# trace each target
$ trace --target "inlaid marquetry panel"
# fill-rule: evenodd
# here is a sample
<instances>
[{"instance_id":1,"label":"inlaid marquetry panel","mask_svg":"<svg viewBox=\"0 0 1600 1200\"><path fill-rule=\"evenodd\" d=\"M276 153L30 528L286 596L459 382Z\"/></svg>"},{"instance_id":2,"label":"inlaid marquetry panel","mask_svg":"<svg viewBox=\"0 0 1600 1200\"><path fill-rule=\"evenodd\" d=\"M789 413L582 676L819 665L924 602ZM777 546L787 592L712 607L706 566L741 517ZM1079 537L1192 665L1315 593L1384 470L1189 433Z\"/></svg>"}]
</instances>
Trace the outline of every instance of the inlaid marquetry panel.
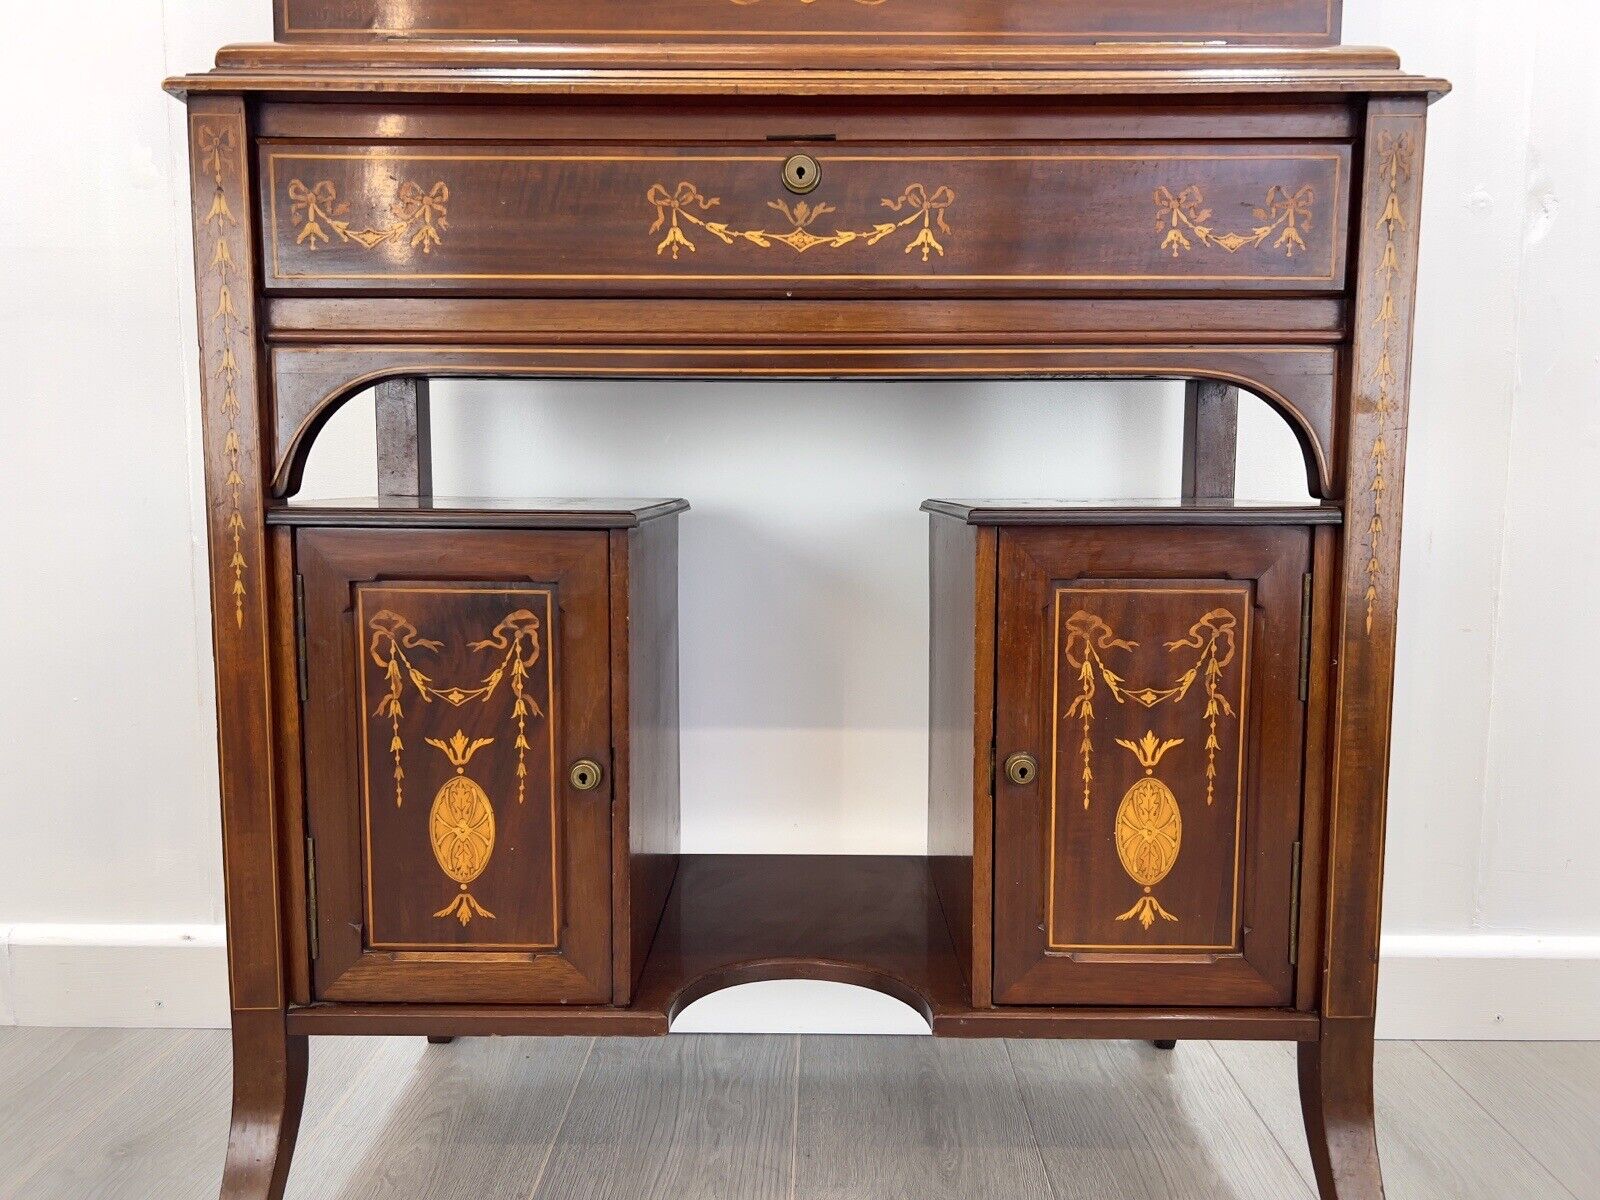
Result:
<instances>
[{"instance_id":1,"label":"inlaid marquetry panel","mask_svg":"<svg viewBox=\"0 0 1600 1200\"><path fill-rule=\"evenodd\" d=\"M1164 3L1159 0L1098 0L1094 4L1054 0L1022 5L990 0L666 0L644 5L628 0L551 0L532 6L521 0L277 0L275 7L279 40L390 38L489 38L536 41L547 39L777 38L786 41L826 38L856 40L889 38L993 42L1185 39L1314 44L1337 40L1341 0L1209 0L1205 5Z\"/></svg>"},{"instance_id":2,"label":"inlaid marquetry panel","mask_svg":"<svg viewBox=\"0 0 1600 1200\"><path fill-rule=\"evenodd\" d=\"M1331 144L1232 145L1160 143L1021 147L806 147L820 170L820 184L802 196L790 193L782 176L789 149L756 147L578 147L550 150L484 145L268 145L261 150L267 285L278 289L467 288L532 293L584 286L692 294L739 288L935 287L961 291L1200 288L1331 290L1342 286L1349 148Z\"/></svg>"},{"instance_id":3,"label":"inlaid marquetry panel","mask_svg":"<svg viewBox=\"0 0 1600 1200\"><path fill-rule=\"evenodd\" d=\"M355 594L361 709L364 719L362 766L366 911L372 949L481 948L549 949L559 943L558 819L555 752L556 696L552 588L433 583L360 585Z\"/></svg>"},{"instance_id":4,"label":"inlaid marquetry panel","mask_svg":"<svg viewBox=\"0 0 1600 1200\"><path fill-rule=\"evenodd\" d=\"M1121 950L1232 951L1239 947L1241 894L1240 827L1243 810L1243 730L1248 726L1252 591L1249 582L1215 581L1078 582L1054 589L1051 691L1055 718L1051 732L1048 945L1051 951Z\"/></svg>"}]
</instances>

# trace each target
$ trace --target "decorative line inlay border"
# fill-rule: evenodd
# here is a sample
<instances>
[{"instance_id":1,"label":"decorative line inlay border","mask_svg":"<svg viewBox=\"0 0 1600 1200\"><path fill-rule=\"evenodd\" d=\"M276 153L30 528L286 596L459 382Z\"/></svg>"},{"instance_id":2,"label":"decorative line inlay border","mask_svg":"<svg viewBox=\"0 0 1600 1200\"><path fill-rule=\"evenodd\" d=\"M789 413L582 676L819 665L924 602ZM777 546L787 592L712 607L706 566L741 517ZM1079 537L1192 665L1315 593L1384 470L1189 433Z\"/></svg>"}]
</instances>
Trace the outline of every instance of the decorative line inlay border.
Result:
<instances>
[{"instance_id":1,"label":"decorative line inlay border","mask_svg":"<svg viewBox=\"0 0 1600 1200\"><path fill-rule=\"evenodd\" d=\"M703 214L721 205L721 198L705 196L693 182L682 181L672 190L657 182L647 190L647 201L655 208L656 217L648 232L653 235L667 230L655 249L658 256L670 251L675 261L683 250L693 253L698 249L684 231L684 223L705 231L729 246L741 240L766 250L779 242L800 254L817 247L841 248L859 240L870 247L908 227L915 227L916 235L903 249L908 254L920 250L923 262L928 262L932 253L944 256L944 248L934 230L947 236L953 233L944 216L957 197L947 185L930 190L922 183L912 183L896 198L881 198L881 206L897 214L908 209L907 215L894 221L877 223L867 230L836 229L832 234L816 234L809 228L820 218L837 210L827 203L769 201L767 207L783 215L793 228L777 232L759 228L737 229L722 221L708 220Z\"/></svg>"},{"instance_id":2,"label":"decorative line inlay border","mask_svg":"<svg viewBox=\"0 0 1600 1200\"><path fill-rule=\"evenodd\" d=\"M1370 453L1373 471L1370 489L1374 509L1369 524L1368 584L1365 590L1365 634L1371 636L1383 567L1381 545L1390 448L1388 444L1390 416L1394 410L1394 389L1397 378L1393 363L1399 314L1396 306L1395 279L1401 272L1401 249L1395 233L1410 228L1400 197L1400 183L1410 178L1415 144L1409 132L1398 136L1384 130L1378 137L1379 178L1388 185L1387 201L1376 227L1386 241L1377 271L1382 290L1379 311L1373 322L1382 332L1377 369L1376 431Z\"/></svg>"},{"instance_id":3,"label":"decorative line inlay border","mask_svg":"<svg viewBox=\"0 0 1600 1200\"><path fill-rule=\"evenodd\" d=\"M216 366L206 365L208 376L222 389L219 409L226 423L223 447L228 466L225 482L227 493L225 527L233 545L229 561L236 625L242 629L247 594L246 561L243 551L244 522L241 499L243 480L240 469L242 449L238 429L239 405L238 386L239 354L250 352L237 342L244 326L234 303L232 290L239 270L231 238L239 223L229 205L225 187L226 172L231 171L241 146L233 130L202 124L195 128L201 168L210 176L214 189L212 202L202 224L212 242L209 268L217 274L217 305L209 317L216 329L220 348Z\"/></svg>"},{"instance_id":4,"label":"decorative line inlay border","mask_svg":"<svg viewBox=\"0 0 1600 1200\"><path fill-rule=\"evenodd\" d=\"M339 199L335 184L326 178L309 186L296 177L288 185L292 222L299 230L295 240L313 251L330 241L329 228L343 242L353 242L368 250L387 243L405 244L426 254L442 243L441 231L449 229L448 212L450 190L442 180L426 190L413 181L402 181L390 210L393 219L388 225L356 227L345 218L350 212L349 202Z\"/></svg>"},{"instance_id":5,"label":"decorative line inlay border","mask_svg":"<svg viewBox=\"0 0 1600 1200\"><path fill-rule=\"evenodd\" d=\"M1291 260L1297 251L1306 252L1307 246L1300 231L1314 228L1313 206L1316 194L1310 183L1291 190L1276 184L1270 187L1262 204L1252 208L1252 214L1259 223L1247 233L1233 232L1220 233L1209 224L1214 214L1212 209L1206 208L1204 194L1199 185L1190 185L1175 194L1166 186L1156 188L1152 197L1157 209L1156 232L1166 232L1160 247L1175 259L1194 248L1190 237L1207 247L1219 247L1231 255L1246 247L1259 248L1277 232L1271 248L1282 249Z\"/></svg>"}]
</instances>

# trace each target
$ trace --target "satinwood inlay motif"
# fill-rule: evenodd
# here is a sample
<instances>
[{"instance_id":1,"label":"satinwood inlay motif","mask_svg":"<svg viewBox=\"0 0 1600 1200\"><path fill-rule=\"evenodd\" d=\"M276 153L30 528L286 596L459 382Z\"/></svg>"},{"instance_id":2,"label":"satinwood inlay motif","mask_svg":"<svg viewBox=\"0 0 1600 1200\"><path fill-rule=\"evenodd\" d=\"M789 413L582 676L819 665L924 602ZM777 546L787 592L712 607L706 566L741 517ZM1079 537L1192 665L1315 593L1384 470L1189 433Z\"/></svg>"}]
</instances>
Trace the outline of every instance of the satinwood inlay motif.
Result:
<instances>
[{"instance_id":1,"label":"satinwood inlay motif","mask_svg":"<svg viewBox=\"0 0 1600 1200\"><path fill-rule=\"evenodd\" d=\"M1411 136L1383 131L1378 138L1378 161L1380 178L1388 193L1376 230L1385 243L1377 271L1382 292L1379 310L1373 322L1382 331L1376 374L1376 432L1370 452L1372 471L1370 487L1373 509L1368 528L1368 546L1365 631L1370 637L1383 571L1382 541L1389 460L1389 423L1395 407L1396 372L1392 362L1397 349L1394 341L1399 321L1395 291L1397 277L1402 276L1402 244L1407 240L1396 236L1408 231L1408 219L1400 197L1401 183L1410 177L1414 148Z\"/></svg>"},{"instance_id":2,"label":"satinwood inlay motif","mask_svg":"<svg viewBox=\"0 0 1600 1200\"><path fill-rule=\"evenodd\" d=\"M1206 701L1203 709L1206 794L1207 808L1214 804L1219 749L1218 721L1237 716L1236 706L1228 699L1226 673L1236 654L1237 618L1225 608L1210 609L1192 623L1184 636L1163 643L1167 652L1196 651L1192 659L1170 682L1133 684L1109 664L1105 655L1136 650L1139 642L1118 637L1115 629L1097 614L1081 608L1064 621L1061 654L1077 680L1078 689L1058 718L1077 723L1083 808L1089 810L1094 792L1095 701L1102 687L1112 702L1154 710L1165 705L1177 708L1198 683ZM1136 920L1148 931L1157 920L1178 921L1153 895L1153 889L1175 866L1182 838L1182 815L1178 799L1167 784L1154 776L1163 754L1185 743L1182 737L1163 738L1150 729L1140 740L1114 739L1137 757L1146 774L1124 793L1114 818L1114 841L1125 872L1145 890L1143 896L1116 920Z\"/></svg>"},{"instance_id":3,"label":"satinwood inlay motif","mask_svg":"<svg viewBox=\"0 0 1600 1200\"><path fill-rule=\"evenodd\" d=\"M1145 771L1145 777L1135 782L1124 795L1116 813L1115 840L1119 859L1128 874L1145 892L1133 906L1116 918L1119 922L1137 918L1144 929L1149 930L1157 918L1174 923L1179 919L1165 909L1153 895L1153 888L1169 875L1178 858L1182 840L1182 818L1180 804L1170 788L1153 773L1165 753L1183 744L1183 738L1161 740L1149 730L1138 742L1118 738L1116 743L1134 754Z\"/></svg>"},{"instance_id":4,"label":"satinwood inlay motif","mask_svg":"<svg viewBox=\"0 0 1600 1200\"><path fill-rule=\"evenodd\" d=\"M422 637L409 620L389 610L382 610L369 620L371 635L368 653L373 663L383 670L386 689L373 716L390 718L396 807L403 805L403 737L400 726L407 680L424 703L436 698L457 708L475 700L487 703L509 672L514 700L511 716L517 730L514 745L517 752L518 803L525 801L526 755L530 747L525 734L528 717L543 717L542 709L526 691L529 671L541 658L540 619L532 612L522 608L507 615L485 639L469 644L473 651L492 649L506 651L500 662L477 685L439 687L411 661L405 651L419 649L438 651L443 643Z\"/></svg>"},{"instance_id":5,"label":"satinwood inlay motif","mask_svg":"<svg viewBox=\"0 0 1600 1200\"><path fill-rule=\"evenodd\" d=\"M1200 185L1190 185L1175 193L1165 186L1157 187L1152 195L1157 210L1156 231L1165 235L1160 246L1175 258L1193 250L1195 242L1234 254L1247 247L1259 248L1272 239L1271 248L1282 250L1289 259L1308 248L1301 232L1313 228L1313 205L1316 193L1309 183L1294 189L1274 185L1269 188L1263 203L1252 208L1252 215L1258 223L1247 232L1219 231L1211 225L1213 210L1208 208Z\"/></svg>"},{"instance_id":6,"label":"satinwood inlay motif","mask_svg":"<svg viewBox=\"0 0 1600 1200\"><path fill-rule=\"evenodd\" d=\"M1062 652L1077 676L1081 690L1071 701L1063 717L1081 722L1080 754L1082 762L1083 806L1090 808L1093 777L1093 702L1098 678L1116 703L1133 702L1152 709L1166 701L1181 702L1198 679L1202 679L1207 701L1203 715L1207 723L1207 805L1214 803L1215 756L1218 749L1217 724L1219 717L1236 715L1222 688L1222 673L1234 658L1236 622L1233 614L1222 608L1208 612L1191 626L1186 636L1166 643L1167 650L1198 649L1198 658L1167 687L1132 687L1107 665L1100 652L1113 649L1132 650L1140 643L1117 638L1110 626L1086 609L1075 612L1066 622L1067 638Z\"/></svg>"},{"instance_id":7,"label":"satinwood inlay motif","mask_svg":"<svg viewBox=\"0 0 1600 1200\"><path fill-rule=\"evenodd\" d=\"M369 250L385 244L406 244L426 255L442 242L442 231L448 230L449 187L441 180L427 190L413 181L402 181L388 215L392 218L387 225L357 226L347 219L351 205L339 198L335 184L326 178L309 186L297 177L288 184L292 220L299 231L295 241L313 250L330 241L329 229L341 242L353 242Z\"/></svg>"},{"instance_id":8,"label":"satinwood inlay motif","mask_svg":"<svg viewBox=\"0 0 1600 1200\"><path fill-rule=\"evenodd\" d=\"M542 658L542 620L528 608L512 611L497 623L486 638L468 643L472 652L503 651L490 671L472 684L441 685L413 661L414 652L437 653L444 643L424 637L409 618L385 607L368 619L367 659L382 672L384 690L371 717L389 722L395 806L403 807L405 777L403 720L408 692L427 704L437 701L454 708L489 703L509 676L512 699L510 718L516 762L517 804L526 803L528 720L544 718L544 712L528 690L529 672ZM434 916L455 916L464 927L475 917L492 918L493 914L468 892L468 885L485 871L495 844L496 821L492 802L482 787L465 773L473 754L495 742L494 737L470 737L460 728L448 741L429 737L423 740L445 754L457 771L436 792L428 821L429 839L440 868L460 886L460 894Z\"/></svg>"},{"instance_id":9,"label":"satinwood inlay motif","mask_svg":"<svg viewBox=\"0 0 1600 1200\"><path fill-rule=\"evenodd\" d=\"M373 662L383 671L387 691L380 700L374 716L389 718L391 725L390 752L392 756L396 807L403 805L404 771L402 757L404 746L401 723L404 712L405 683L408 678L423 701L431 699L431 680L412 663L405 650L418 649L435 651L441 648L442 642L422 638L412 623L390 610L382 610L369 620L371 635L368 652Z\"/></svg>"},{"instance_id":10,"label":"satinwood inlay motif","mask_svg":"<svg viewBox=\"0 0 1600 1200\"><path fill-rule=\"evenodd\" d=\"M231 540L232 597L236 624L242 628L248 589L245 578L247 565L243 549L244 520L241 502L241 445L238 426L239 408L239 355L250 352L233 294L240 283L234 241L240 223L228 204L225 180L240 149L234 130L202 124L196 128L196 142L202 166L214 185L213 199L201 225L211 241L209 267L216 277L217 301L210 318L216 330L218 350L215 363L206 364L207 373L220 395L218 407L225 423L224 451L227 461L225 484L227 496L226 530Z\"/></svg>"},{"instance_id":11,"label":"satinwood inlay motif","mask_svg":"<svg viewBox=\"0 0 1600 1200\"><path fill-rule=\"evenodd\" d=\"M930 189L922 183L909 184L898 197L881 199L881 206L897 214L905 212L905 216L861 230L838 229L822 235L809 228L821 218L837 210L827 203L769 201L767 207L781 214L793 227L787 231L758 228L737 229L722 221L708 220L703 214L721 205L721 198L705 196L693 182L682 181L672 191L659 182L648 189L647 198L657 215L649 230L652 235L667 230L657 246L658 256L669 252L675 261L683 251L694 253L698 248L685 232L684 225L701 229L728 245L744 242L767 250L780 243L800 254L821 246L836 249L858 242L872 246L910 227L916 234L903 248L906 254L920 251L922 262L929 262L931 254L945 255L937 234L953 234L944 214L956 199L954 191L945 185Z\"/></svg>"},{"instance_id":12,"label":"satinwood inlay motif","mask_svg":"<svg viewBox=\"0 0 1600 1200\"><path fill-rule=\"evenodd\" d=\"M438 789L429 816L429 835L434 854L441 869L459 885L459 893L448 905L434 913L434 917L456 917L462 926L469 925L474 916L491 919L495 916L472 896L468 886L483 873L494 850L496 827L493 805L483 788L464 773L474 753L494 742L493 738L470 739L460 729L447 741L427 737L427 743L445 753L457 773Z\"/></svg>"}]
</instances>

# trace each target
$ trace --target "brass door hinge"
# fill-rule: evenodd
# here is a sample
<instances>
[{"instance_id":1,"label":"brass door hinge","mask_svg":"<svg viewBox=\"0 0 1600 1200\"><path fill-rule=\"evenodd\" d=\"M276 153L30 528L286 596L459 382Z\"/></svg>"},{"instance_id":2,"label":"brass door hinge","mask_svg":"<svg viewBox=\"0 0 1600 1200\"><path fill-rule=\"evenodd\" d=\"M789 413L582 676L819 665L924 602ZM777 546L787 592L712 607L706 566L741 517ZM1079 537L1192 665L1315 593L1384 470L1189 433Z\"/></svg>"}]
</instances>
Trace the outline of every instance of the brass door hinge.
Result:
<instances>
[{"instance_id":1,"label":"brass door hinge","mask_svg":"<svg viewBox=\"0 0 1600 1200\"><path fill-rule=\"evenodd\" d=\"M310 956L313 961L319 957L319 916L316 871L315 845L314 838L308 835L305 840L306 882L306 907Z\"/></svg>"},{"instance_id":2,"label":"brass door hinge","mask_svg":"<svg viewBox=\"0 0 1600 1200\"><path fill-rule=\"evenodd\" d=\"M1289 935L1289 961L1291 965L1297 965L1301 901L1302 858L1302 842L1296 841L1292 848L1290 924Z\"/></svg>"},{"instance_id":3,"label":"brass door hinge","mask_svg":"<svg viewBox=\"0 0 1600 1200\"><path fill-rule=\"evenodd\" d=\"M297 661L297 677L300 701L303 705L308 699L307 644L306 632L304 582L303 576L297 573L294 582L295 629Z\"/></svg>"},{"instance_id":4,"label":"brass door hinge","mask_svg":"<svg viewBox=\"0 0 1600 1200\"><path fill-rule=\"evenodd\" d=\"M1299 679L1299 700L1304 703L1308 698L1311 649L1311 636L1313 592L1313 579L1311 574L1305 573L1302 580L1301 617L1301 637Z\"/></svg>"}]
</instances>

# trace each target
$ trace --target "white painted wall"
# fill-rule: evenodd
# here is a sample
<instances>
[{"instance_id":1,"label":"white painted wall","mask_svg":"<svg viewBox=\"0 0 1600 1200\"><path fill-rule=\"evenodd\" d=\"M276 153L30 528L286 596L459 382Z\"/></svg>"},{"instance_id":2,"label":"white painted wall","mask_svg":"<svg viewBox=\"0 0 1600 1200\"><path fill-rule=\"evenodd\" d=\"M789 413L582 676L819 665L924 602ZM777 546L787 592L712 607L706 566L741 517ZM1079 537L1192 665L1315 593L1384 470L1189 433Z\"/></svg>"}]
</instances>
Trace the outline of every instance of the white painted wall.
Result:
<instances>
[{"instance_id":1,"label":"white painted wall","mask_svg":"<svg viewBox=\"0 0 1600 1200\"><path fill-rule=\"evenodd\" d=\"M206 1023L223 1017L211 666L204 612L192 311L180 108L156 89L163 74L205 66L218 43L268 36L266 0L103 0L18 13L0 52L0 146L10 196L0 226L0 329L8 371L0 404L0 511L8 515L0 605L7 675L0 699L0 1022ZM1386 923L1385 1029L1409 1035L1600 1035L1600 878L1583 851L1600 843L1600 799L1585 701L1600 671L1594 471L1600 467L1600 299L1588 210L1599 185L1600 97L1582 47L1595 44L1600 16L1585 0L1532 0L1513 17L1495 0L1347 0L1348 39L1401 46L1410 65L1454 78L1459 90L1432 114L1410 460ZM1172 388L1152 385L576 384L439 385L440 487L687 495L696 508L683 522L683 692L686 849L919 853L924 846L925 528L915 506L925 495L1000 492L1078 496L1169 492L1177 473L1178 405ZM313 455L310 487L324 495L371 488L370 405L353 404ZM1243 487L1252 495L1300 495L1287 433L1258 405L1245 419ZM816 1011L815 992L772 986L703 1001L700 1026L789 1025ZM844 999L836 1026L881 1027L873 1003ZM724 620L733 606L768 613L759 624Z\"/></svg>"}]
</instances>

